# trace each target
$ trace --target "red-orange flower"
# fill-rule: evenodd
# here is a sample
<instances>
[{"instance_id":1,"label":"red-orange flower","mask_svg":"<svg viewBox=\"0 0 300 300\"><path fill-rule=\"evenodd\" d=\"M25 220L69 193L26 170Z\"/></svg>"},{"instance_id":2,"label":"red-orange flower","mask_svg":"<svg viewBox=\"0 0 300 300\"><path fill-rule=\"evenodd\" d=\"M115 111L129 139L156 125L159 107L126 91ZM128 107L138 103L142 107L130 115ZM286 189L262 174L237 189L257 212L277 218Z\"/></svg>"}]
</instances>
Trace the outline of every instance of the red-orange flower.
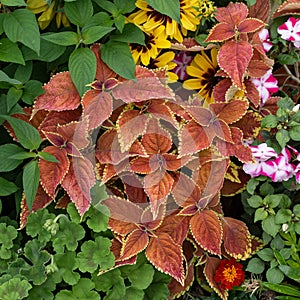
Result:
<instances>
[{"instance_id":1,"label":"red-orange flower","mask_svg":"<svg viewBox=\"0 0 300 300\"><path fill-rule=\"evenodd\" d=\"M238 263L233 259L227 260L229 259L223 259L218 266L215 273L214 280L219 283L221 283L221 287L224 289L232 290L234 286L238 286L242 284L244 282L245 276L245 272L244 272L242 264Z\"/></svg>"}]
</instances>

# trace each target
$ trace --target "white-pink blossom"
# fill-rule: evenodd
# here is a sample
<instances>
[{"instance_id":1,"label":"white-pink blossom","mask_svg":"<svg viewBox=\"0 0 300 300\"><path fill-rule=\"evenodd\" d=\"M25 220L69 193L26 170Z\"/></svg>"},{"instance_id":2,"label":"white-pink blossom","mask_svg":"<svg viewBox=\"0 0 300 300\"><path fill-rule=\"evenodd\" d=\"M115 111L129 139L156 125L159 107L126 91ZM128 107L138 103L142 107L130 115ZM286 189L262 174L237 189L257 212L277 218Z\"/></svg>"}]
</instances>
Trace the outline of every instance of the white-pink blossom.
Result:
<instances>
[{"instance_id":1,"label":"white-pink blossom","mask_svg":"<svg viewBox=\"0 0 300 300\"><path fill-rule=\"evenodd\" d=\"M180 80L184 80L187 79L188 75L186 71L186 67L190 64L193 59L193 56L187 54L186 52L182 51L181 52L177 54L173 60L177 65L172 71L177 75Z\"/></svg>"},{"instance_id":2,"label":"white-pink blossom","mask_svg":"<svg viewBox=\"0 0 300 300\"><path fill-rule=\"evenodd\" d=\"M289 19L280 26L279 26L277 30L279 34L280 34L282 39L293 42L294 46L300 49L300 18L297 19L293 17L290 17Z\"/></svg>"},{"instance_id":3,"label":"white-pink blossom","mask_svg":"<svg viewBox=\"0 0 300 300\"><path fill-rule=\"evenodd\" d=\"M267 52L273 47L271 46L273 46L269 38L269 33L268 29L265 28L263 29L259 32L259 37L262 42L263 47L266 53Z\"/></svg>"},{"instance_id":4,"label":"white-pink blossom","mask_svg":"<svg viewBox=\"0 0 300 300\"><path fill-rule=\"evenodd\" d=\"M254 84L258 90L261 99L263 104L269 99L271 95L279 90L278 83L277 79L272 75L272 69L271 69L265 73L266 74L259 78L252 78L251 80Z\"/></svg>"},{"instance_id":5,"label":"white-pink blossom","mask_svg":"<svg viewBox=\"0 0 300 300\"><path fill-rule=\"evenodd\" d=\"M266 143L262 143L256 146L250 146L252 153L253 156L257 159L261 161L265 161L273 157L277 157L277 154L275 150L271 147L269 147Z\"/></svg>"}]
</instances>

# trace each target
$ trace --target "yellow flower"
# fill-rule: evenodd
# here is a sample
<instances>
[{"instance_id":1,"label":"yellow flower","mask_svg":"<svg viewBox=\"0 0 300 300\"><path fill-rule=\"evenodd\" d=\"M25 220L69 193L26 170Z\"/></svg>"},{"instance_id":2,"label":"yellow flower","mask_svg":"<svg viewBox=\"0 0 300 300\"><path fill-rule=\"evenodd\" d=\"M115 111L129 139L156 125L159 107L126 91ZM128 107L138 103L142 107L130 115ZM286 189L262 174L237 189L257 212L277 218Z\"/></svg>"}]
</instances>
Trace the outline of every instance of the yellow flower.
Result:
<instances>
[{"instance_id":1,"label":"yellow flower","mask_svg":"<svg viewBox=\"0 0 300 300\"><path fill-rule=\"evenodd\" d=\"M217 82L216 81L215 74L218 68L217 55L217 50L218 49L214 48L210 50L210 57L203 51L201 51L201 54L196 54L196 55L190 65L191 66L187 66L186 70L189 75L196 78L188 79L183 83L183 87L190 90L198 90L198 94L201 95L204 100L208 103L214 102L212 93L214 87Z\"/></svg>"},{"instance_id":2,"label":"yellow flower","mask_svg":"<svg viewBox=\"0 0 300 300\"><path fill-rule=\"evenodd\" d=\"M171 44L171 42L167 40L167 38L164 32L164 30L163 26L156 29L151 33L149 33L145 32L146 36L145 41L145 46L138 44L131 44L130 46L132 55L134 60L136 64L142 63L145 66L149 65L151 57L153 59L154 59L158 56L160 48L161 49L163 49L170 48Z\"/></svg>"},{"instance_id":3,"label":"yellow flower","mask_svg":"<svg viewBox=\"0 0 300 300\"><path fill-rule=\"evenodd\" d=\"M158 68L167 68L168 82L170 83L175 82L178 80L178 76L174 73L169 71L173 70L176 66L177 65L173 60L175 56L175 53L172 51L168 51L164 53L159 55L153 62L153 65Z\"/></svg>"},{"instance_id":4,"label":"yellow flower","mask_svg":"<svg viewBox=\"0 0 300 300\"><path fill-rule=\"evenodd\" d=\"M202 18L202 17L206 18L210 18L213 16L216 9L213 2L209 0L198 0L198 5L196 9L198 12L198 17Z\"/></svg>"},{"instance_id":5,"label":"yellow flower","mask_svg":"<svg viewBox=\"0 0 300 300\"><path fill-rule=\"evenodd\" d=\"M196 8L198 5L198 0L180 0L180 16L181 26L174 20L167 16L156 11L144 0L137 0L136 5L140 10L130 15L129 18L130 21L137 25L142 25L146 31L152 31L157 28L163 27L167 36L175 39L179 42L183 42L183 35L185 36L187 34L187 30L194 31L196 30L199 23L200 19L196 17L198 14Z\"/></svg>"},{"instance_id":6,"label":"yellow flower","mask_svg":"<svg viewBox=\"0 0 300 300\"><path fill-rule=\"evenodd\" d=\"M62 7L61 0L56 1L52 1L50 5L44 0L27 0L27 9L31 10L34 14L41 14L38 19L38 23L40 28L43 30L47 27L48 27L50 23L53 19L55 17L56 19L56 23L58 29L62 23L64 27L66 27L70 26L70 24L65 14L61 11Z\"/></svg>"}]
</instances>

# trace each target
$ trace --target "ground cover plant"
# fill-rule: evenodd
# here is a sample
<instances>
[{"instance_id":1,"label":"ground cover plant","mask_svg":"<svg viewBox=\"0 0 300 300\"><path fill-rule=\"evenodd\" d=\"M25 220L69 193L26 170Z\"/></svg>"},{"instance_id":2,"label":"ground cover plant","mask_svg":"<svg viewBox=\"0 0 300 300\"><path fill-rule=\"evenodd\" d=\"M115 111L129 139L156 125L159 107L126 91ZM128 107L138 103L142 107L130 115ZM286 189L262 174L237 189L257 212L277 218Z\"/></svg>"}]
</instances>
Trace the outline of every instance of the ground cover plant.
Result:
<instances>
[{"instance_id":1,"label":"ground cover plant","mask_svg":"<svg viewBox=\"0 0 300 300\"><path fill-rule=\"evenodd\" d=\"M0 81L1 99L0 190L1 202L0 299L171 299L175 298L188 299L299 299L300 269L300 211L299 207L300 159L299 149L300 133L299 90L300 6L297 1L261 1L160 0L75 0L55 1L33 0L0 0Z\"/></svg>"}]
</instances>

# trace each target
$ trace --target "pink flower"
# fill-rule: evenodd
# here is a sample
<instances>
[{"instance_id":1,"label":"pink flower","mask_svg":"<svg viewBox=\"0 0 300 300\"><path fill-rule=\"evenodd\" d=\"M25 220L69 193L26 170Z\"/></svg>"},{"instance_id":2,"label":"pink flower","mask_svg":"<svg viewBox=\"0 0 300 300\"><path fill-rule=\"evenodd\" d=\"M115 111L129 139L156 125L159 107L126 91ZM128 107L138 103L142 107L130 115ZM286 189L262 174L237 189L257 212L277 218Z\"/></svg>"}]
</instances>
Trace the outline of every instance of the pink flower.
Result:
<instances>
[{"instance_id":1,"label":"pink flower","mask_svg":"<svg viewBox=\"0 0 300 300\"><path fill-rule=\"evenodd\" d=\"M296 19L294 17L290 17L287 21L280 26L279 26L277 30L279 34L280 34L282 39L293 42L294 46L300 49L300 18Z\"/></svg>"},{"instance_id":2,"label":"pink flower","mask_svg":"<svg viewBox=\"0 0 300 300\"><path fill-rule=\"evenodd\" d=\"M271 46L273 46L269 39L269 31L266 28L262 29L259 33L260 41L261 39L263 47L266 53L267 52L273 47Z\"/></svg>"},{"instance_id":3,"label":"pink flower","mask_svg":"<svg viewBox=\"0 0 300 300\"><path fill-rule=\"evenodd\" d=\"M277 153L276 152L273 148L268 146L266 143L263 143L256 146L250 146L253 156L257 159L261 161L265 161L273 157L277 157Z\"/></svg>"},{"instance_id":4,"label":"pink flower","mask_svg":"<svg viewBox=\"0 0 300 300\"><path fill-rule=\"evenodd\" d=\"M265 169L266 162L257 160L255 163L245 164L243 165L243 169L245 173L251 175L251 177L257 177L265 174L263 170Z\"/></svg>"},{"instance_id":5,"label":"pink flower","mask_svg":"<svg viewBox=\"0 0 300 300\"><path fill-rule=\"evenodd\" d=\"M272 69L270 69L265 75L260 78L252 78L251 80L254 84L258 90L260 96L263 104L266 102L271 95L279 90L278 86L278 82L276 78L272 75Z\"/></svg>"},{"instance_id":6,"label":"pink flower","mask_svg":"<svg viewBox=\"0 0 300 300\"><path fill-rule=\"evenodd\" d=\"M300 183L300 163L298 163L295 168L294 173L295 171L295 177L297 182Z\"/></svg>"},{"instance_id":7,"label":"pink flower","mask_svg":"<svg viewBox=\"0 0 300 300\"><path fill-rule=\"evenodd\" d=\"M186 67L190 64L193 59L193 56L189 55L187 55L187 53L183 51L182 50L179 54L175 55L175 57L173 60L177 65L172 71L177 75L180 80L184 80L188 78L188 75L186 71Z\"/></svg>"}]
</instances>

